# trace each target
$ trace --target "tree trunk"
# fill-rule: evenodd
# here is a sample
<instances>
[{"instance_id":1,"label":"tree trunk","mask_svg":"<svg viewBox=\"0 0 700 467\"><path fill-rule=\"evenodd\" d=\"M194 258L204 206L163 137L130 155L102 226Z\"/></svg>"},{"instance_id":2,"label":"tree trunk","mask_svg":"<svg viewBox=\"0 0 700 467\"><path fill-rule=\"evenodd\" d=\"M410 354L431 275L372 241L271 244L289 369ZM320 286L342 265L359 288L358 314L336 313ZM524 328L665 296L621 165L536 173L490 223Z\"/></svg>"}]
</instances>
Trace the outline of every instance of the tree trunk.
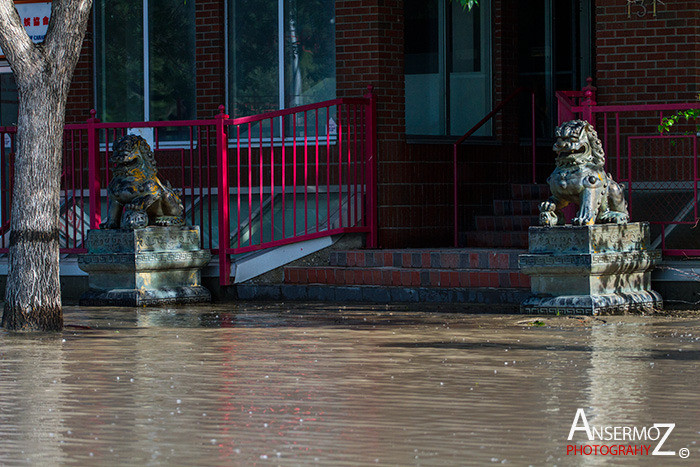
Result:
<instances>
[{"instance_id":1,"label":"tree trunk","mask_svg":"<svg viewBox=\"0 0 700 467\"><path fill-rule=\"evenodd\" d=\"M18 88L19 104L17 143L10 225L9 267L2 321L2 326L11 330L27 331L38 330L44 331L61 330L63 325L61 305L59 271L59 215L61 158L65 108L69 87L82 44L93 0L53 0L50 21L45 40L42 44L34 44L30 41L11 0L0 0L0 44L12 68Z\"/></svg>"},{"instance_id":2,"label":"tree trunk","mask_svg":"<svg viewBox=\"0 0 700 467\"><path fill-rule=\"evenodd\" d=\"M34 81L19 87L19 110L17 158L15 164L15 177L12 198L9 266L2 326L12 330L61 330L63 325L61 305L59 274L59 211L61 158L65 100L46 70L42 70Z\"/></svg>"}]
</instances>

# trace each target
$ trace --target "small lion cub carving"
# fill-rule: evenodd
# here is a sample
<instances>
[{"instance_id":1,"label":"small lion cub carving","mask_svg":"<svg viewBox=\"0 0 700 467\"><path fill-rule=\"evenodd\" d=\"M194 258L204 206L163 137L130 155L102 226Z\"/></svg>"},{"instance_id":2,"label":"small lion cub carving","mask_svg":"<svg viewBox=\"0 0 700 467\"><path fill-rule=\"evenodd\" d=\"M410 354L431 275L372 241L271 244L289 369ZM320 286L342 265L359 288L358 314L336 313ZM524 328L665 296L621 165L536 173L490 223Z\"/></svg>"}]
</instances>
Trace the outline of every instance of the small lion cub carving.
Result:
<instances>
[{"instance_id":1,"label":"small lion cub carving","mask_svg":"<svg viewBox=\"0 0 700 467\"><path fill-rule=\"evenodd\" d=\"M108 188L109 206L107 220L99 227L103 229L119 229L131 230L145 227L149 225L184 225L184 207L178 195L167 181L163 183L158 177L153 152L144 138L134 135L127 135L114 142L110 162L114 167Z\"/></svg>"},{"instance_id":2,"label":"small lion cub carving","mask_svg":"<svg viewBox=\"0 0 700 467\"><path fill-rule=\"evenodd\" d=\"M580 207L572 221L573 225L590 225L596 223L610 223L623 224L628 222L629 216L623 192L624 187L613 180L611 175L606 173L604 169L605 157L602 145L595 130L590 123L582 120L575 120L564 123L556 129L557 140L553 148L556 155L556 168L547 180L552 194L548 200L540 204L540 224L544 226L562 225L566 223L561 209L573 202Z\"/></svg>"}]
</instances>

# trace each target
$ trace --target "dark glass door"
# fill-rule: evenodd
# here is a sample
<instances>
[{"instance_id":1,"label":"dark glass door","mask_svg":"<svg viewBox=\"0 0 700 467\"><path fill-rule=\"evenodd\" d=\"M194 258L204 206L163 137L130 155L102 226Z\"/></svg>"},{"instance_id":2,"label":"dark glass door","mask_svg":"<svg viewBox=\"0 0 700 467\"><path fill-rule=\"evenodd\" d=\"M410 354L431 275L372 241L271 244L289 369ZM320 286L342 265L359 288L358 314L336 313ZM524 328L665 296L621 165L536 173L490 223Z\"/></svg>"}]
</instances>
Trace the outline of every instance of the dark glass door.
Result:
<instances>
[{"instance_id":1,"label":"dark glass door","mask_svg":"<svg viewBox=\"0 0 700 467\"><path fill-rule=\"evenodd\" d=\"M591 74L591 0L532 0L525 2L518 2L518 73L519 85L535 90L537 106L536 113L538 137L550 137L556 122L556 111L555 92L561 90L576 90L584 86L586 77ZM522 117L529 121L529 109L522 109Z\"/></svg>"},{"instance_id":2,"label":"dark glass door","mask_svg":"<svg viewBox=\"0 0 700 467\"><path fill-rule=\"evenodd\" d=\"M18 99L17 88L12 72L0 72L0 126L15 126L17 121L18 111Z\"/></svg>"}]
</instances>

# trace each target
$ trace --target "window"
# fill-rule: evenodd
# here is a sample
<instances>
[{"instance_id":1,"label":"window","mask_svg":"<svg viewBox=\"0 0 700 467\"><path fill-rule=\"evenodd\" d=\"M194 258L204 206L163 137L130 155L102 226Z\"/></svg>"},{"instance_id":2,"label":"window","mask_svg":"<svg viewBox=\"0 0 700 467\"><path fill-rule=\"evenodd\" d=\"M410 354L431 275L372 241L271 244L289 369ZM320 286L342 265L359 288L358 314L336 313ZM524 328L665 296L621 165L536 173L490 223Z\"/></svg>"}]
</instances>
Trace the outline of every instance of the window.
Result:
<instances>
[{"instance_id":1,"label":"window","mask_svg":"<svg viewBox=\"0 0 700 467\"><path fill-rule=\"evenodd\" d=\"M335 98L335 11L334 2L326 0L283 0L262 2L258 0L229 0L229 112L235 117L251 115Z\"/></svg>"},{"instance_id":2,"label":"window","mask_svg":"<svg viewBox=\"0 0 700 467\"><path fill-rule=\"evenodd\" d=\"M0 126L14 126L17 124L18 110L18 92L14 77L9 67L0 67Z\"/></svg>"},{"instance_id":3,"label":"window","mask_svg":"<svg viewBox=\"0 0 700 467\"><path fill-rule=\"evenodd\" d=\"M479 6L469 11L463 9L459 2L447 0L405 0L405 59L406 133L418 135L460 135L466 132L490 110L491 102L491 28L489 0L480 1ZM490 135L490 125L485 125L477 134Z\"/></svg>"},{"instance_id":4,"label":"window","mask_svg":"<svg viewBox=\"0 0 700 467\"><path fill-rule=\"evenodd\" d=\"M196 118L195 95L195 2L178 0L97 0L95 4L95 38L97 78L96 87L97 110L104 121L183 120Z\"/></svg>"},{"instance_id":5,"label":"window","mask_svg":"<svg viewBox=\"0 0 700 467\"><path fill-rule=\"evenodd\" d=\"M538 105L536 109L537 137L548 137L552 136L556 120L555 90L577 90L584 86L586 77L591 76L591 0L535 0L524 5L518 4L518 77L520 85L535 90ZM529 120L530 107L521 109L521 118Z\"/></svg>"}]
</instances>

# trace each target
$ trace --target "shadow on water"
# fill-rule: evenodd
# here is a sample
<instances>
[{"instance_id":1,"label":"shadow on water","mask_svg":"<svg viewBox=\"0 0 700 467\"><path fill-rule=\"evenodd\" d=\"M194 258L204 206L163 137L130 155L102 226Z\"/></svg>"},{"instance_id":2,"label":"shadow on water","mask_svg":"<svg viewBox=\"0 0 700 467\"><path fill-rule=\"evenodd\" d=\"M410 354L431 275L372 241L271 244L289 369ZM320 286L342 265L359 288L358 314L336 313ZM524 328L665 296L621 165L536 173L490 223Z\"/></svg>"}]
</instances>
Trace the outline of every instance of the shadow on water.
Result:
<instances>
[{"instance_id":1,"label":"shadow on water","mask_svg":"<svg viewBox=\"0 0 700 467\"><path fill-rule=\"evenodd\" d=\"M549 352L590 352L594 350L591 346L571 345L530 345L510 342L506 343L490 342L421 342L419 343L393 343L383 345L386 347L419 348L451 349L458 350L478 350L485 349L520 350Z\"/></svg>"},{"instance_id":2,"label":"shadow on water","mask_svg":"<svg viewBox=\"0 0 700 467\"><path fill-rule=\"evenodd\" d=\"M191 328L201 327L208 328L269 328L280 327L291 328L314 327L344 327L349 329L423 325L427 324L446 325L455 320L448 314L436 314L424 312L404 313L384 310L380 307L362 306L335 306L312 304L303 309L298 309L296 305L291 307L272 304L237 308L231 311L230 306L217 305L210 307L197 307L193 309L160 307L107 309L101 308L74 308L66 310L66 329L72 331L104 328L115 329L124 329L144 327ZM459 323L464 326L469 323ZM77 322L86 324L72 324Z\"/></svg>"}]
</instances>

